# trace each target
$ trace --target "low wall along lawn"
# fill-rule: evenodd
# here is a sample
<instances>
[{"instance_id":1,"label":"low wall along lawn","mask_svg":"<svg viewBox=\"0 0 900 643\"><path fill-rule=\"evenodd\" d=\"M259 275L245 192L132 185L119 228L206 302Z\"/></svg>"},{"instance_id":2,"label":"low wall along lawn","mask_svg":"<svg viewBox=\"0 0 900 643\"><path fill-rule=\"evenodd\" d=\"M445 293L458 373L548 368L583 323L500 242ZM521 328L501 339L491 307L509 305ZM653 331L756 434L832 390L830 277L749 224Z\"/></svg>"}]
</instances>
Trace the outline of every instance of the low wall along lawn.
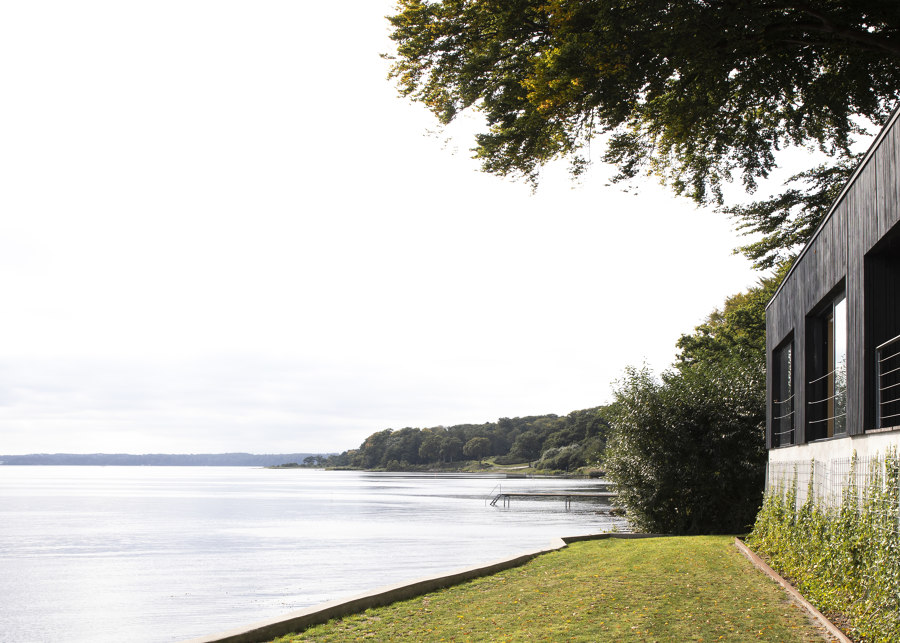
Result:
<instances>
[{"instance_id":1,"label":"low wall along lawn","mask_svg":"<svg viewBox=\"0 0 900 643\"><path fill-rule=\"evenodd\" d=\"M284 634L303 630L311 626L409 598L523 565L537 556L565 548L570 543L614 537L624 539L656 538L660 536L649 534L620 533L616 534L605 533L596 535L579 536L553 539L546 548L528 551L483 565L465 568L448 573L375 589L360 595L316 605L271 619L211 635L192 639L184 643L257 643Z\"/></svg>"}]
</instances>

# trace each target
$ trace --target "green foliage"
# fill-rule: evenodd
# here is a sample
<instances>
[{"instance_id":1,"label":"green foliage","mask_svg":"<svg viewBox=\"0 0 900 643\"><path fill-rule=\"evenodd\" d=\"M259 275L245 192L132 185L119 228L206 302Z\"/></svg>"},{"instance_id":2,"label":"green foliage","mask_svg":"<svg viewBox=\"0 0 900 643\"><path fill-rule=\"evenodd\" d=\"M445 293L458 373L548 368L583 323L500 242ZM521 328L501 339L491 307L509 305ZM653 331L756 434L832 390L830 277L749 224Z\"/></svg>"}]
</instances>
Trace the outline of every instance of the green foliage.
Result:
<instances>
[{"instance_id":1,"label":"green foliage","mask_svg":"<svg viewBox=\"0 0 900 643\"><path fill-rule=\"evenodd\" d=\"M750 526L761 501L766 454L764 444L764 370L758 360L744 362L735 360L718 364L696 364L689 368L667 372L658 380L646 369L629 369L617 388L610 415L613 431L605 461L608 476L617 484L620 502L628 509L630 522L644 531L681 534L745 532Z\"/></svg>"},{"instance_id":2,"label":"green foliage","mask_svg":"<svg viewBox=\"0 0 900 643\"><path fill-rule=\"evenodd\" d=\"M419 458L427 462L434 462L439 460L441 455L443 437L440 431L425 429L423 438L419 448Z\"/></svg>"},{"instance_id":3,"label":"green foliage","mask_svg":"<svg viewBox=\"0 0 900 643\"><path fill-rule=\"evenodd\" d=\"M770 198L748 204L722 208L723 212L740 222L738 227L745 235L757 237L754 241L738 249L753 262L756 269L767 269L791 262L793 252L802 247L810 238L852 174L863 154L848 154L838 157L833 163L820 165L795 175L788 180L786 184L806 184L806 190L795 187L788 188L783 192Z\"/></svg>"},{"instance_id":4,"label":"green foliage","mask_svg":"<svg viewBox=\"0 0 900 643\"><path fill-rule=\"evenodd\" d=\"M493 461L498 465L512 465L523 464L528 462L528 460L514 455L507 454L495 457Z\"/></svg>"},{"instance_id":5,"label":"green foliage","mask_svg":"<svg viewBox=\"0 0 900 643\"><path fill-rule=\"evenodd\" d=\"M819 1L649 2L642 0L399 0L397 14L389 17L397 50L391 73L402 94L427 106L445 124L470 107L484 114L487 129L477 134L475 152L487 172L522 177L536 184L542 164L559 157L568 158L576 175L587 166L591 143L605 142L602 159L619 167L618 181L650 173L699 203L723 203L722 186L737 177L749 192L776 167L776 151L794 145L820 150L834 160L797 177L811 184L806 192L792 188L774 199L728 210L748 232L763 232L764 238L745 247L760 266L773 266L814 230L854 158L849 150L852 139L863 132L859 122L883 123L900 94L900 5L894 0Z\"/></svg>"},{"instance_id":6,"label":"green foliage","mask_svg":"<svg viewBox=\"0 0 900 643\"><path fill-rule=\"evenodd\" d=\"M449 462L460 459L462 455L463 443L461 439L453 435L447 435L442 439L440 453L443 462Z\"/></svg>"},{"instance_id":7,"label":"green foliage","mask_svg":"<svg viewBox=\"0 0 900 643\"><path fill-rule=\"evenodd\" d=\"M761 502L766 452L764 442L765 400L765 307L787 270L786 263L778 272L747 291L728 298L722 310L715 310L693 333L679 338L676 368L657 379L646 369L628 369L617 390L608 416L614 426L605 459L608 476L619 486L620 501L628 508L631 522L644 530L675 533L734 533L747 531Z\"/></svg>"},{"instance_id":8,"label":"green foliage","mask_svg":"<svg viewBox=\"0 0 900 643\"><path fill-rule=\"evenodd\" d=\"M823 612L840 616L849 626L853 639L870 643L890 643L900 640L900 528L897 521L900 508L900 461L895 450L882 461L873 461L866 489L856 489L854 470L849 475L840 506L828 507L814 501L814 480L811 479L806 501L798 507L796 484L781 492L776 490L767 495L747 544L766 557L774 568L791 579L801 592Z\"/></svg>"},{"instance_id":9,"label":"green foliage","mask_svg":"<svg viewBox=\"0 0 900 643\"><path fill-rule=\"evenodd\" d=\"M578 444L571 444L563 447L551 447L543 452L535 467L539 469L567 471L574 470L587 464L584 455L584 448Z\"/></svg>"},{"instance_id":10,"label":"green foliage","mask_svg":"<svg viewBox=\"0 0 900 643\"><path fill-rule=\"evenodd\" d=\"M540 455L543 441L540 432L536 430L530 430L518 435L515 440L509 454L524 461L536 460Z\"/></svg>"},{"instance_id":11,"label":"green foliage","mask_svg":"<svg viewBox=\"0 0 900 643\"><path fill-rule=\"evenodd\" d=\"M604 406L572 412L563 418L553 414L515 418L500 418L496 423L472 424L421 429L405 428L397 431L386 429L369 435L358 449L323 458L319 465L371 469L412 469L460 461L464 456L478 460L494 455L496 464L515 464L537 460L548 449L578 444L578 461L584 464L597 464L605 446L609 425L603 416ZM568 465L574 469L574 457ZM554 468L567 469L563 466Z\"/></svg>"},{"instance_id":12,"label":"green foliage","mask_svg":"<svg viewBox=\"0 0 900 643\"><path fill-rule=\"evenodd\" d=\"M475 437L466 442L463 448L463 454L477 460L481 460L490 451L491 445L490 440L485 437Z\"/></svg>"}]
</instances>

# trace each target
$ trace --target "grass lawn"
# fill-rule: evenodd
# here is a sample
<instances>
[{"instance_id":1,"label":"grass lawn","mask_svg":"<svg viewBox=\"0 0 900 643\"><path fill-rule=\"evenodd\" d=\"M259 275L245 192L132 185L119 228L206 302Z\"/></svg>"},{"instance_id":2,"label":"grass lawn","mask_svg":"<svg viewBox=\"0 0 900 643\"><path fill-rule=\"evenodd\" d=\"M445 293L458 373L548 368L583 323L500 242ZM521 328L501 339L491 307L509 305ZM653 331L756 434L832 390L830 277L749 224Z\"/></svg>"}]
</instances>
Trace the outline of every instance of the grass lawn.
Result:
<instances>
[{"instance_id":1,"label":"grass lawn","mask_svg":"<svg viewBox=\"0 0 900 643\"><path fill-rule=\"evenodd\" d=\"M802 610L789 603L782 589L754 568L735 548L731 537L687 537L632 540L614 539L576 543L566 549L538 557L527 565L436 592L338 620L278 639L278 643L370 641L579 641L587 642L654 641L810 642L824 640Z\"/></svg>"}]
</instances>

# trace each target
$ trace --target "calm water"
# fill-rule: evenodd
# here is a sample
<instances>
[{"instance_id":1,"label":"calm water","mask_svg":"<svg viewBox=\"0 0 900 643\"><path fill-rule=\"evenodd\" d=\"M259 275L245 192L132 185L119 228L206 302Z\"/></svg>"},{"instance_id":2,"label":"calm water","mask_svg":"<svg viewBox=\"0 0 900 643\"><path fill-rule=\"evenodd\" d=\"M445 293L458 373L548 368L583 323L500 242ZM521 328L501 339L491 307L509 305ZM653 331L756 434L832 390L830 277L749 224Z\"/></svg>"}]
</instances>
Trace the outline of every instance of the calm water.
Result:
<instances>
[{"instance_id":1,"label":"calm water","mask_svg":"<svg viewBox=\"0 0 900 643\"><path fill-rule=\"evenodd\" d=\"M614 523L594 503L577 501L567 513L562 501L514 501L509 509L489 507L484 499L498 483L505 490L591 489L596 483L578 480L470 478L242 468L162 467L0 467L0 640L6 643L52 641L176 641L215 632L384 585L494 559L547 543L553 537L610 531Z\"/></svg>"}]
</instances>

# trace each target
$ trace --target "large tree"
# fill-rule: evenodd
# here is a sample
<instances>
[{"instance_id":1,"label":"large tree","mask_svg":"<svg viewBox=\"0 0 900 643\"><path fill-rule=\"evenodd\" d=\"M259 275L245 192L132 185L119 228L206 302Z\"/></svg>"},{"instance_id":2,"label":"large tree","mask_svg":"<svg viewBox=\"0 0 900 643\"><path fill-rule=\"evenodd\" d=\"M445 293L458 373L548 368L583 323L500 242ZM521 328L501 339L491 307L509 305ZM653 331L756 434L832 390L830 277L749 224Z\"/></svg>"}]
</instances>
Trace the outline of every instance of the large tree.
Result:
<instances>
[{"instance_id":1,"label":"large tree","mask_svg":"<svg viewBox=\"0 0 900 643\"><path fill-rule=\"evenodd\" d=\"M491 446L490 438L484 437L474 437L466 442L463 447L463 454L480 461L489 453Z\"/></svg>"},{"instance_id":2,"label":"large tree","mask_svg":"<svg viewBox=\"0 0 900 643\"><path fill-rule=\"evenodd\" d=\"M791 145L823 150L832 160L796 177L795 185L773 199L728 209L747 233L762 233L763 239L743 248L762 268L779 262L808 237L856 161L849 147L865 121L881 125L900 93L900 3L895 0L680 0L398 0L398 13L389 18L397 51L391 72L403 94L428 106L444 124L471 107L483 113L487 127L476 136L475 153L486 171L536 181L542 164L566 156L577 174L588 162L591 142L605 142L602 159L617 165L619 181L650 172L696 202L723 205L723 184L736 178L750 191L776 167L776 152Z\"/></svg>"}]
</instances>

